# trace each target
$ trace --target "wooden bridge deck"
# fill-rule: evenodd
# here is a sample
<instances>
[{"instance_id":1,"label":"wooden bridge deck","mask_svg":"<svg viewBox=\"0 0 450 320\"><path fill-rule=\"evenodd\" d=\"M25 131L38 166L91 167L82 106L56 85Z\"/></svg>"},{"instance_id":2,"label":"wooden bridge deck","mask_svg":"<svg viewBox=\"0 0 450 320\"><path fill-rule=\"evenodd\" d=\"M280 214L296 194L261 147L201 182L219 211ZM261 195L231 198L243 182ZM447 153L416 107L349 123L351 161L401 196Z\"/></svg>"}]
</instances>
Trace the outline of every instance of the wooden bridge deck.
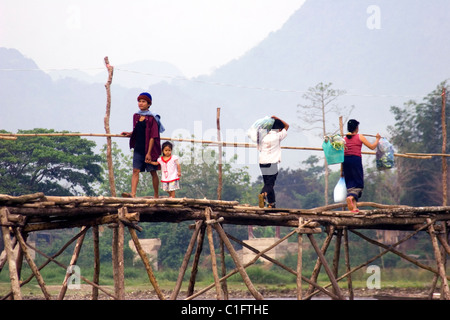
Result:
<instances>
[{"instance_id":1,"label":"wooden bridge deck","mask_svg":"<svg viewBox=\"0 0 450 320\"><path fill-rule=\"evenodd\" d=\"M311 209L263 208L247 205L243 205L236 201L180 198L129 198L107 197L66 197L46 196L41 193L19 196L0 195L0 207L7 208L15 223L23 226L25 232L110 223L120 208L126 207L129 213L138 213L129 218L136 222L171 222L176 223L189 220L205 220L205 208L211 208L211 219L220 219L223 224L298 227L299 217L317 223L314 225L344 227L362 229L415 230L424 224L428 218L438 221L445 221L450 220L450 206L416 207L387 205L365 202L359 203L360 213L353 213L343 210L343 204L335 204Z\"/></svg>"},{"instance_id":2,"label":"wooden bridge deck","mask_svg":"<svg viewBox=\"0 0 450 320\"><path fill-rule=\"evenodd\" d=\"M146 268L151 282L160 299L165 299L158 286L146 254L139 251L140 243L135 231L140 229L139 222L170 222L175 223L191 220L195 223L195 228L181 268L179 278L170 298L176 299L193 249L207 231L211 252L215 251L212 239L212 230L216 231L232 257L236 265L235 273L239 272L252 295L257 299L264 299L253 285L245 272L245 268L256 261L243 265L230 243L229 239L240 241L223 231L221 225L226 224L293 227L293 231L265 250L260 251L250 247L258 256L267 259L297 276L297 284L306 281L318 292L322 292L334 299L345 299L336 282L347 277L361 266L352 269L347 265L347 273L340 277L329 267L324 255L333 236L338 237L336 241L340 245L342 235L347 242L347 230L350 230L364 239L385 249L379 256L370 259L367 263L388 252L393 252L419 266L432 272L442 280L443 298L450 299L444 260L441 253L450 254L446 230L447 224L450 219L450 206L424 207L392 206L373 203L360 203L361 212L355 214L344 210L341 203L313 209L262 208L241 204L235 201L179 198L163 198L69 197L46 196L41 193L20 196L0 195L0 216L5 252L0 259L0 272L7 259L9 265L12 291L10 295L17 299L21 298L20 287L15 262L16 258L12 251L14 244L19 244L43 291L46 299L50 299L37 267L27 257L26 235L31 232L46 230L81 227L80 235L87 228L105 224L116 225L115 229L122 230L113 236L113 266L117 269L115 281L115 293L108 293L95 283L87 279L83 280L115 299L123 299L123 262L119 264L123 252L123 229L127 227ZM355 229L409 230L414 232L408 238L420 231L429 231L435 253L437 268L426 266L395 250L395 247L406 239L401 240L395 244L387 246L357 233ZM303 233L307 235L318 256L317 266L323 265L329 277L333 292L319 286L313 272L311 279L305 278L301 273L301 250ZM300 267L295 271L268 257L265 253L295 233L299 238L298 262ZM219 279L214 258L212 257L215 282L209 288L216 287L218 300L223 298L219 284L227 279L227 275ZM322 232L328 233L324 246L319 248L313 235ZM346 265L349 258L348 245L346 249ZM76 261L78 253L74 253L72 261ZM189 298L196 296L191 289ZM298 298L302 297L300 284ZM195 264L200 253L196 253ZM195 275L189 286L195 282ZM59 299L63 298L65 293L61 293ZM201 250L201 246L197 245L197 250ZM311 291L307 297L315 294ZM340 251L337 244L335 250ZM332 264L338 264L338 259Z\"/></svg>"}]
</instances>

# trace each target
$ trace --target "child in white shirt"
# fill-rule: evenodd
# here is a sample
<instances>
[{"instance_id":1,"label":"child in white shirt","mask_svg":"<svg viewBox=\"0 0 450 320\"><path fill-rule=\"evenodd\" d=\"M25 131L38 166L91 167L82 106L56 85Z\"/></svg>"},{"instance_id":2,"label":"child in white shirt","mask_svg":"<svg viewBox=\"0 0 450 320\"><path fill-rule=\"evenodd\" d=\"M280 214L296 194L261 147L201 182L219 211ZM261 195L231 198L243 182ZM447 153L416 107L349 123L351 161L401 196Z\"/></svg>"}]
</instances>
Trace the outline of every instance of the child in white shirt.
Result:
<instances>
[{"instance_id":1,"label":"child in white shirt","mask_svg":"<svg viewBox=\"0 0 450 320\"><path fill-rule=\"evenodd\" d=\"M173 144L167 141L162 145L162 156L159 157L156 162L151 162L155 165L160 164L161 166L161 177L162 189L167 192L171 198L175 198L175 191L180 189L179 181L181 176L181 167L179 161L179 157L175 155L172 155Z\"/></svg>"}]
</instances>

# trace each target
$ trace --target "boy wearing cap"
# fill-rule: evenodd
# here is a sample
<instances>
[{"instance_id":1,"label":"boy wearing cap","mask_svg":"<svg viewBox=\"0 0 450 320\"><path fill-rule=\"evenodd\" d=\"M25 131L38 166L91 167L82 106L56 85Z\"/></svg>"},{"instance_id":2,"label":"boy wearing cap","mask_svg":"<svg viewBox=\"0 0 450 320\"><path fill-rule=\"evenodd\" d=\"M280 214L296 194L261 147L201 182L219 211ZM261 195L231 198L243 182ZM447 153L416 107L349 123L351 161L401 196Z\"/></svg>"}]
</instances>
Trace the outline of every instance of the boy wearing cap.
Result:
<instances>
[{"instance_id":1,"label":"boy wearing cap","mask_svg":"<svg viewBox=\"0 0 450 320\"><path fill-rule=\"evenodd\" d=\"M124 193L123 196L127 196L136 197L137 186L139 181L139 173L147 171L151 173L155 199L159 197L159 178L156 170L160 170L159 166L153 165L150 162L157 160L161 153L160 136L160 132L165 131L158 117L160 116L152 114L149 109L152 104L152 98L149 93L143 92L137 98L139 110L133 116L133 132L123 132L120 134L130 138L130 149L134 149L133 156L133 169L131 185L131 194Z\"/></svg>"}]
</instances>

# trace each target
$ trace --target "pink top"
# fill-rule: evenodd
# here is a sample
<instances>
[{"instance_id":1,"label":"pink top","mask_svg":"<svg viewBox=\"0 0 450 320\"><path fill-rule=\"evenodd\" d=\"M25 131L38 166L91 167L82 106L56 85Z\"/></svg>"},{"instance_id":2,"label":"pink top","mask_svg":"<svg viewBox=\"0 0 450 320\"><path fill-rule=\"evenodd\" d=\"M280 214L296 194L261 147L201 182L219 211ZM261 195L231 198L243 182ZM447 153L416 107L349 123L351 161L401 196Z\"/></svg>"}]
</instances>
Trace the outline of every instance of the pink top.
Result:
<instances>
[{"instance_id":1,"label":"pink top","mask_svg":"<svg viewBox=\"0 0 450 320\"><path fill-rule=\"evenodd\" d=\"M362 142L358 133L357 135L351 136L353 137L349 139L347 135L345 137L346 146L345 148L344 155L347 156L352 155L361 157L361 154Z\"/></svg>"},{"instance_id":2,"label":"pink top","mask_svg":"<svg viewBox=\"0 0 450 320\"><path fill-rule=\"evenodd\" d=\"M162 175L161 176L161 182L169 183L180 179L178 175L178 168L177 163L178 165L179 160L178 156L174 155L172 155L167 161L162 158L162 156L158 158L158 162L161 166Z\"/></svg>"}]
</instances>

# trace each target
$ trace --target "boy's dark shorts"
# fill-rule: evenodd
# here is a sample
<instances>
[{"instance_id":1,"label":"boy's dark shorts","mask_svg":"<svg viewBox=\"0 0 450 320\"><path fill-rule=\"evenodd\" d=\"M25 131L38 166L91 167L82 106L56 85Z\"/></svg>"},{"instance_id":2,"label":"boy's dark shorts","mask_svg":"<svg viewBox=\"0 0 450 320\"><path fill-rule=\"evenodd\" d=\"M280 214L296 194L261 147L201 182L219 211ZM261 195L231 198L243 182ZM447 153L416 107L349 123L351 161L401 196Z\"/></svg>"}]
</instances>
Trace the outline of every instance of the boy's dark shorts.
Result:
<instances>
[{"instance_id":1,"label":"boy's dark shorts","mask_svg":"<svg viewBox=\"0 0 450 320\"><path fill-rule=\"evenodd\" d=\"M148 171L147 172L160 170L160 165L153 165L145 162L145 155L142 154L138 152L134 152L133 155L133 169L138 169L142 172Z\"/></svg>"}]
</instances>

